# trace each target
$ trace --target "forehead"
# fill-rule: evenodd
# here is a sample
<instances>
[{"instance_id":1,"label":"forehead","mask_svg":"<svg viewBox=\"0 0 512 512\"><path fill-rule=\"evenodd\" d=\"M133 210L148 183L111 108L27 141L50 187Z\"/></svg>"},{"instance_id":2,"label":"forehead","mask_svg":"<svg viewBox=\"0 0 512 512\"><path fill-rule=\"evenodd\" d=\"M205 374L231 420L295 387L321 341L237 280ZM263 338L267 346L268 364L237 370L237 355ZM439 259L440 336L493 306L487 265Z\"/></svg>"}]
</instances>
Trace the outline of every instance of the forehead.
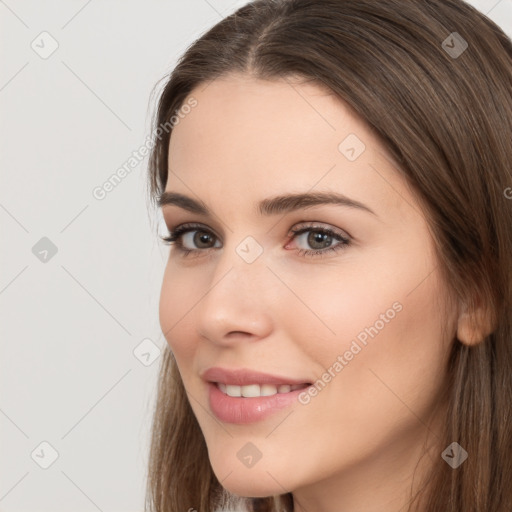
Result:
<instances>
[{"instance_id":1,"label":"forehead","mask_svg":"<svg viewBox=\"0 0 512 512\"><path fill-rule=\"evenodd\" d=\"M196 98L197 106L174 128L170 143L172 149L174 140L179 139L181 143L190 142L191 136L197 142L207 144L214 147L229 145L230 141L236 140L236 147L256 153L259 145L265 144L265 148L272 146L287 151L290 142L301 141L308 144L303 150L332 147L333 142L341 141L344 134L351 130L371 146L377 143L365 124L348 106L325 87L313 82L304 83L292 78L286 78L269 81L238 74L233 74L221 77L211 82L196 87L188 96Z\"/></svg>"},{"instance_id":2,"label":"forehead","mask_svg":"<svg viewBox=\"0 0 512 512\"><path fill-rule=\"evenodd\" d=\"M212 196L233 193L229 200L267 197L269 193L302 192L311 188L336 190L363 202L378 204L385 208L400 207L408 193L389 155L367 125L342 101L326 88L314 82L302 83L293 79L266 81L242 75L229 75L196 87L189 96L198 102L174 128L169 145L169 176L166 189L187 193L187 188L196 193L203 192Z\"/></svg>"}]
</instances>

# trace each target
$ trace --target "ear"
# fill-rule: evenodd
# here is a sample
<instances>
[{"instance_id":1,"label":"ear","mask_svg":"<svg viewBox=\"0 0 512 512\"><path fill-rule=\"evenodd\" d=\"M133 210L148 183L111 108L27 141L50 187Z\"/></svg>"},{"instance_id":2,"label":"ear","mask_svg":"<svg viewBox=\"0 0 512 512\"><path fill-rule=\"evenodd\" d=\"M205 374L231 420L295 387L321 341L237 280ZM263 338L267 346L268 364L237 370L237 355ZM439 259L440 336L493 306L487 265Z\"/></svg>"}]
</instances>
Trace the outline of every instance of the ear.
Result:
<instances>
[{"instance_id":1,"label":"ear","mask_svg":"<svg viewBox=\"0 0 512 512\"><path fill-rule=\"evenodd\" d=\"M474 346L481 342L490 334L495 330L495 319L489 308L485 308L481 300L479 299L476 306L472 310L465 304L464 304L458 318L456 338L462 343L469 346Z\"/></svg>"}]
</instances>

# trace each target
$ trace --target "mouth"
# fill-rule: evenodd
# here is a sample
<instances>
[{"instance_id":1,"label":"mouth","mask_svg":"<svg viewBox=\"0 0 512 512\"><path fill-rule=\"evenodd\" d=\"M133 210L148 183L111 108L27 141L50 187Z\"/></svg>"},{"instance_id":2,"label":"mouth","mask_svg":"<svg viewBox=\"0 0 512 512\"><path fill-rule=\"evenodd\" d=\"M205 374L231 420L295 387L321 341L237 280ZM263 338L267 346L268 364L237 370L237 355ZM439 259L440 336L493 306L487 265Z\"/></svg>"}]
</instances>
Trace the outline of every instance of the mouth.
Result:
<instances>
[{"instance_id":1,"label":"mouth","mask_svg":"<svg viewBox=\"0 0 512 512\"><path fill-rule=\"evenodd\" d=\"M283 375L275 375L246 368L231 368L211 367L200 373L201 377L207 385L209 405L210 409L217 418L224 422L236 424L246 424L262 421L271 415L291 406L299 401L299 396L312 384L303 377L299 378Z\"/></svg>"},{"instance_id":2,"label":"mouth","mask_svg":"<svg viewBox=\"0 0 512 512\"><path fill-rule=\"evenodd\" d=\"M257 423L264 420L274 414L298 403L300 395L311 385L307 383L297 384L256 384L236 385L219 382L208 381L208 397L210 409L217 418L223 422L240 425Z\"/></svg>"},{"instance_id":3,"label":"mouth","mask_svg":"<svg viewBox=\"0 0 512 512\"><path fill-rule=\"evenodd\" d=\"M238 397L251 398L271 396L278 394L286 394L298 390L304 389L310 386L312 383L292 384L282 384L278 385L268 384L251 384L242 386L234 384L228 384L220 382L213 382L222 393L231 397Z\"/></svg>"}]
</instances>

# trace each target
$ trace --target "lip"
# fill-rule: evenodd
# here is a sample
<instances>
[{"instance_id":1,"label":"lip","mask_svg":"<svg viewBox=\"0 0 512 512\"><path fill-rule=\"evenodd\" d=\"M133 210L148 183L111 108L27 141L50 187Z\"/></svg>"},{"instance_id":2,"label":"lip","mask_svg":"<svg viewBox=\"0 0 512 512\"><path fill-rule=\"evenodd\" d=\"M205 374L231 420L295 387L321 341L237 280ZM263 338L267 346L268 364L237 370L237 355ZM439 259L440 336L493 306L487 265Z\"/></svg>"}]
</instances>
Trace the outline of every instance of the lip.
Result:
<instances>
[{"instance_id":1,"label":"lip","mask_svg":"<svg viewBox=\"0 0 512 512\"><path fill-rule=\"evenodd\" d=\"M278 393L271 396L253 397L249 398L241 397L232 397L224 394L218 387L216 383L208 382L208 391L209 405L211 410L218 419L226 423L241 424L248 424L263 420L276 412L288 407L298 400L299 394L305 391L307 388L298 389L287 393Z\"/></svg>"},{"instance_id":2,"label":"lip","mask_svg":"<svg viewBox=\"0 0 512 512\"><path fill-rule=\"evenodd\" d=\"M214 367L206 370L201 376L208 386L208 396L210 409L217 418L225 423L242 424L247 424L260 421L298 401L299 394L303 392L308 388L303 388L285 393L277 393L271 396L251 397L232 397L225 394L218 388L217 383L221 383L241 386L253 384L271 384L276 386L283 385L312 384L306 379L301 380L259 372L247 369L236 369L230 370L218 367Z\"/></svg>"},{"instance_id":3,"label":"lip","mask_svg":"<svg viewBox=\"0 0 512 512\"><path fill-rule=\"evenodd\" d=\"M212 367L204 371L201 376L204 381L211 383L220 383L243 386L253 384L272 384L278 386L288 384L293 385L311 383L309 380L305 379L300 380L283 376L274 375L247 369L227 369L219 367Z\"/></svg>"}]
</instances>

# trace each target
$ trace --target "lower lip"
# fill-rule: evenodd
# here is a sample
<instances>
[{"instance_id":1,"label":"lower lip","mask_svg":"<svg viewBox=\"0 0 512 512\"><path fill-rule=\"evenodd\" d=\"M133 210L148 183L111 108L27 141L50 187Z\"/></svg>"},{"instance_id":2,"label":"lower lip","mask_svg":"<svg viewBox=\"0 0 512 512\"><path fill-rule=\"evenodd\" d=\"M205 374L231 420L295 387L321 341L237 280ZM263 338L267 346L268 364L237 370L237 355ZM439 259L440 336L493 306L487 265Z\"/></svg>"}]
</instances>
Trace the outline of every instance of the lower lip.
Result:
<instances>
[{"instance_id":1,"label":"lower lip","mask_svg":"<svg viewBox=\"0 0 512 512\"><path fill-rule=\"evenodd\" d=\"M285 393L277 393L271 396L255 397L232 397L225 394L221 391L215 383L209 382L209 400L210 408L217 418L226 423L245 424L256 422L264 419L276 412L290 406L293 402L297 402L299 394L307 390L306 387Z\"/></svg>"}]
</instances>

